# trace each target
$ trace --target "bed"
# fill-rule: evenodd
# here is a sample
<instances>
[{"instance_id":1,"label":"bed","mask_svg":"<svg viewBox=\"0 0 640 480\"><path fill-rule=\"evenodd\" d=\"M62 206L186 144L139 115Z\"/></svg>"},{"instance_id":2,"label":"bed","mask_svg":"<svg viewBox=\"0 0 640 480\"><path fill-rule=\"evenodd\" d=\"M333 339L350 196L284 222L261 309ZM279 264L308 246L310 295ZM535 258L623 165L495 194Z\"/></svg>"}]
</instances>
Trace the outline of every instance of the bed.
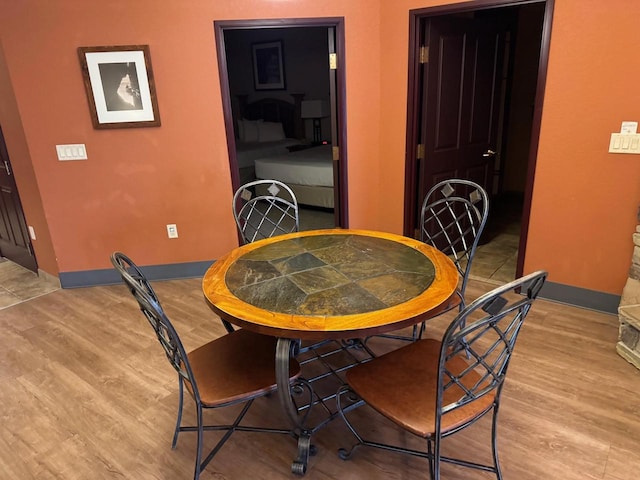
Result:
<instances>
[{"instance_id":1,"label":"bed","mask_svg":"<svg viewBox=\"0 0 640 480\"><path fill-rule=\"evenodd\" d=\"M304 128L300 114L301 102L304 95L293 95L294 103L278 98L262 98L249 103L247 95L237 95L238 102L234 122L236 145L236 159L240 175L240 183L242 184L255 179L254 163L255 159L288 153L288 147L302 143L304 138Z\"/></svg>"},{"instance_id":2,"label":"bed","mask_svg":"<svg viewBox=\"0 0 640 480\"><path fill-rule=\"evenodd\" d=\"M236 139L236 155L241 185L255 179L274 179L282 181L292 188L299 204L330 209L334 209L332 152L330 145L311 146L306 144L304 126L301 116L301 104L304 94L295 94L292 102L277 98L262 98L248 103L248 95L237 95L238 104L234 122ZM293 151L289 151L290 146L303 145Z\"/></svg>"},{"instance_id":3,"label":"bed","mask_svg":"<svg viewBox=\"0 0 640 480\"><path fill-rule=\"evenodd\" d=\"M333 175L333 165L331 144L318 146L278 155L267 156L255 160L255 174L257 179L272 179L279 180L285 183L294 191L297 200L300 204L330 209L334 208Z\"/></svg>"}]
</instances>

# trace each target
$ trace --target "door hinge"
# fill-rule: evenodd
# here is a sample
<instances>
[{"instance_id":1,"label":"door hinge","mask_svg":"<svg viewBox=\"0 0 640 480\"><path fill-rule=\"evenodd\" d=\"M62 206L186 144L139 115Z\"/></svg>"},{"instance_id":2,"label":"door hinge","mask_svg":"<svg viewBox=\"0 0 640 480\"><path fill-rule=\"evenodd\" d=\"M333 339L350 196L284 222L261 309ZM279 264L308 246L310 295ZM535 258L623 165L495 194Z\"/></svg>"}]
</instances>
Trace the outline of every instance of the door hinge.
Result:
<instances>
[{"instance_id":1,"label":"door hinge","mask_svg":"<svg viewBox=\"0 0 640 480\"><path fill-rule=\"evenodd\" d=\"M424 45L420 47L419 60L419 64L424 64L428 63L429 57L429 47Z\"/></svg>"},{"instance_id":2,"label":"door hinge","mask_svg":"<svg viewBox=\"0 0 640 480\"><path fill-rule=\"evenodd\" d=\"M336 70L337 68L337 54L335 53L330 53L329 56L329 64L330 70Z\"/></svg>"},{"instance_id":3,"label":"door hinge","mask_svg":"<svg viewBox=\"0 0 640 480\"><path fill-rule=\"evenodd\" d=\"M339 161L339 147L337 146L333 146L332 149L332 157L333 161Z\"/></svg>"},{"instance_id":4,"label":"door hinge","mask_svg":"<svg viewBox=\"0 0 640 480\"><path fill-rule=\"evenodd\" d=\"M424 144L419 144L417 145L417 149L416 158L419 159L423 159L424 157L425 151Z\"/></svg>"}]
</instances>

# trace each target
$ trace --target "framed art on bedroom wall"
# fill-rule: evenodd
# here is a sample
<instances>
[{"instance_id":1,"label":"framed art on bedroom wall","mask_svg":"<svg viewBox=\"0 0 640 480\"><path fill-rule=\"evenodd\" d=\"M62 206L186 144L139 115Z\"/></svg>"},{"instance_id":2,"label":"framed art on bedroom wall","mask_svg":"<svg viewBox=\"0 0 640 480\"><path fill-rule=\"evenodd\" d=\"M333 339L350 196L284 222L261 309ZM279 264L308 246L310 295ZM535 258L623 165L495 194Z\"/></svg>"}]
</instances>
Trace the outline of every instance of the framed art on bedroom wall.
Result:
<instances>
[{"instance_id":1,"label":"framed art on bedroom wall","mask_svg":"<svg viewBox=\"0 0 640 480\"><path fill-rule=\"evenodd\" d=\"M256 90L280 90L285 89L285 77L283 55L282 41L273 41L275 42L257 43L252 45L252 60L254 76L254 85Z\"/></svg>"}]
</instances>

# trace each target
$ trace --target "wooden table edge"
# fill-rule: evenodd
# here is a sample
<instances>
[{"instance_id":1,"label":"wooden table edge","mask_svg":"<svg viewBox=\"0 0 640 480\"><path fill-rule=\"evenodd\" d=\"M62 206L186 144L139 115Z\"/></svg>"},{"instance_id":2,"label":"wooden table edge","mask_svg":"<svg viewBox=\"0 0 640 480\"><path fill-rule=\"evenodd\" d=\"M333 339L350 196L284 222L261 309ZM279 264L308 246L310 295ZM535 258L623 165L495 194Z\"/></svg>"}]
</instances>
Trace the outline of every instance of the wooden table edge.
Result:
<instances>
[{"instance_id":1,"label":"wooden table edge","mask_svg":"<svg viewBox=\"0 0 640 480\"><path fill-rule=\"evenodd\" d=\"M223 319L235 325L260 333L278 337L315 340L324 339L359 338L370 335L385 333L418 323L435 315L444 309L454 295L458 284L459 274L451 259L436 249L418 240L391 233L354 229L326 229L292 233L254 242L237 248L222 257L209 268L203 277L202 286L205 299L212 310ZM241 256L251 251L269 244L291 239L320 235L359 235L391 240L419 250L431 260L435 269L434 283L438 282L438 290L433 291L433 284L425 292L410 300L384 309L356 314L329 316L305 316L268 311L244 302L236 298L228 289L221 272L226 272L229 265ZM306 321L317 319L333 318L336 324L331 328L314 328L310 330L300 328ZM389 318L396 318L394 322L388 322Z\"/></svg>"}]
</instances>

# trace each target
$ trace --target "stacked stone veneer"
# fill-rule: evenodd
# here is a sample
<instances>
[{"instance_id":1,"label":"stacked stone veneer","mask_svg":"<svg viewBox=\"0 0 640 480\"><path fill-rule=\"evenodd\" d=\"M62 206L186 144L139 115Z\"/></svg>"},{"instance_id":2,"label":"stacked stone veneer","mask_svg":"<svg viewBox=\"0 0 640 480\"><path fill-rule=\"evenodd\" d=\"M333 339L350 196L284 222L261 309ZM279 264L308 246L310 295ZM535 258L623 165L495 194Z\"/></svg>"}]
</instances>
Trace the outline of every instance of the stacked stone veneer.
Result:
<instances>
[{"instance_id":1,"label":"stacked stone veneer","mask_svg":"<svg viewBox=\"0 0 640 480\"><path fill-rule=\"evenodd\" d=\"M624 358L635 366L640 370L640 224L633 235L634 250L628 279L623 290L620 305L618 310L619 314L619 340L616 347L617 352Z\"/></svg>"}]
</instances>

